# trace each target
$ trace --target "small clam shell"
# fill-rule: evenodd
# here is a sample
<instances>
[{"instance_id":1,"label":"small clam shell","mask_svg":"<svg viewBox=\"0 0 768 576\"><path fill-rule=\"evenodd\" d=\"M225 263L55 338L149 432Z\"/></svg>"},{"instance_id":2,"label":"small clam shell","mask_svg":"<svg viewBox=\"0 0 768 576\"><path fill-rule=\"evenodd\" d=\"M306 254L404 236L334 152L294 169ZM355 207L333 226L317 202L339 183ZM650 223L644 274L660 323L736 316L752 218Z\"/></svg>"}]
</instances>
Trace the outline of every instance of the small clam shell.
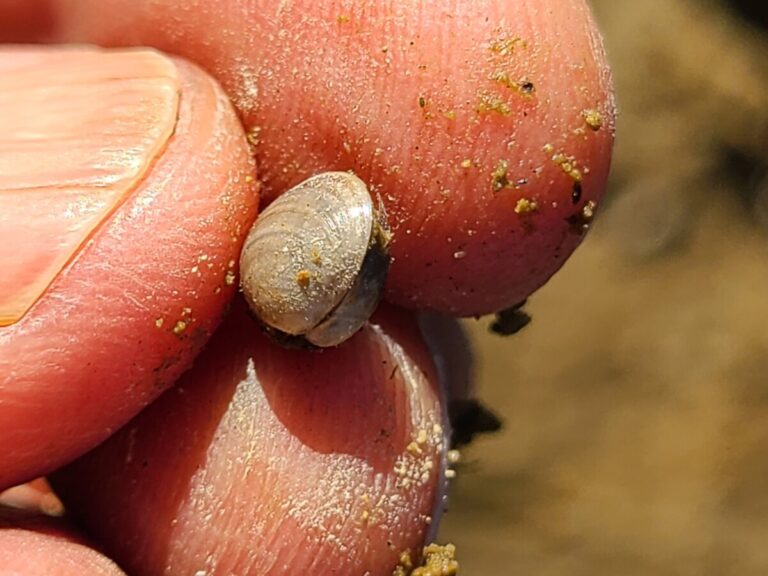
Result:
<instances>
[{"instance_id":1,"label":"small clam shell","mask_svg":"<svg viewBox=\"0 0 768 576\"><path fill-rule=\"evenodd\" d=\"M388 247L389 235L364 183L353 174L342 172L328 172L310 178L280 196L259 217L247 237L240 259L241 286L252 311L277 336L297 337L315 346L334 346L347 339L358 330L374 310L381 296L389 263Z\"/></svg>"}]
</instances>

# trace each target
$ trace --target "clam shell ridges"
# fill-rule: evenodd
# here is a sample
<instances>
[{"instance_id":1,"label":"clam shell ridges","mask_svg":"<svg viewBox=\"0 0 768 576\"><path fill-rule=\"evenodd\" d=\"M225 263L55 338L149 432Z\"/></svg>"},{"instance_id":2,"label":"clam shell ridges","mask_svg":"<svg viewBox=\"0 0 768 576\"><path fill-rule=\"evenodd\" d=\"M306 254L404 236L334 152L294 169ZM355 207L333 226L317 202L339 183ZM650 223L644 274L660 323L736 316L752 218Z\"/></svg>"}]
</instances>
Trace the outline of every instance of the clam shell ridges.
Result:
<instances>
[{"instance_id":1,"label":"clam shell ridges","mask_svg":"<svg viewBox=\"0 0 768 576\"><path fill-rule=\"evenodd\" d=\"M245 294L255 312L264 323L289 334L304 334L321 322L341 301L355 282L369 246L373 223L373 204L364 183L352 174L333 172L315 176L288 191L276 200L263 212L246 240L241 259L242 281Z\"/></svg>"}]
</instances>

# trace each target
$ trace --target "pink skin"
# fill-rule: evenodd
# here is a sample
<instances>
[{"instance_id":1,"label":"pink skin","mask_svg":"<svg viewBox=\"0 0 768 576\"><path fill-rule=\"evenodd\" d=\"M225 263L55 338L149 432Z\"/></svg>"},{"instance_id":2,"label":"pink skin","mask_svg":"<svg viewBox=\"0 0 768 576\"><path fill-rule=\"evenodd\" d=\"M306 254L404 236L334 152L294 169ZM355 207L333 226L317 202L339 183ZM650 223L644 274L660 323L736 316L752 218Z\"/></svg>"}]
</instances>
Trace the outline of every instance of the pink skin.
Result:
<instances>
[{"instance_id":1,"label":"pink skin","mask_svg":"<svg viewBox=\"0 0 768 576\"><path fill-rule=\"evenodd\" d=\"M518 303L546 281L559 268L583 238L579 228L568 221L590 201L599 202L606 181L613 138L614 112L610 78L601 42L584 0L538 1L483 0L456 3L428 0L419 3L393 2L230 0L225 2L160 0L154 2L54 0L45 3L37 35L53 41L89 41L107 45L149 45L188 57L218 78L238 109L247 130L258 128L256 153L266 201L317 171L353 169L382 195L394 230L393 264L386 297L405 306L468 316L492 312ZM560 152L575 158L584 175L582 201L571 203L573 181L551 157ZM502 159L508 161L510 182L526 179L526 184L493 192L491 174ZM505 73L511 83L529 79L536 88L530 99L490 77ZM510 114L476 112L483 98L501 98ZM591 131L582 116L589 109L602 114L602 129ZM538 211L524 216L514 211L521 197L537 202ZM466 158L474 163L469 169L461 166Z\"/></svg>"},{"instance_id":2,"label":"pink skin","mask_svg":"<svg viewBox=\"0 0 768 576\"><path fill-rule=\"evenodd\" d=\"M157 156L162 154L175 128L180 97L179 73L172 60L151 49L102 50L91 48L54 49L49 47L11 47L0 50L0 173L0 259L5 273L0 276L0 327L14 323L30 308L99 225L149 173Z\"/></svg>"},{"instance_id":3,"label":"pink skin","mask_svg":"<svg viewBox=\"0 0 768 576\"><path fill-rule=\"evenodd\" d=\"M54 476L54 487L93 535L97 533L109 554L132 574L192 574L201 569L210 574L391 574L403 550L419 550L431 523L444 443L441 411L432 363L409 316L389 310L342 347L316 352L287 351L264 337L242 307L237 307L195 362L194 368L171 390L101 446Z\"/></svg>"},{"instance_id":4,"label":"pink skin","mask_svg":"<svg viewBox=\"0 0 768 576\"><path fill-rule=\"evenodd\" d=\"M46 473L102 441L168 387L189 364L216 326L236 287L226 284L230 261L237 258L244 234L255 216L257 197L254 187L243 180L254 170L234 114L219 88L195 67L178 60L182 76L182 101L176 133L144 182L93 235L91 239L21 321L0 330L0 452L14 455L0 466L0 488ZM178 336L172 331L177 321L184 319L187 328ZM203 253L207 258L205 265L198 260Z\"/></svg>"},{"instance_id":5,"label":"pink skin","mask_svg":"<svg viewBox=\"0 0 768 576\"><path fill-rule=\"evenodd\" d=\"M73 531L58 520L43 517L23 511L0 507L0 576L126 576L115 563L94 549Z\"/></svg>"},{"instance_id":6,"label":"pink skin","mask_svg":"<svg viewBox=\"0 0 768 576\"><path fill-rule=\"evenodd\" d=\"M434 0L396 5L325 0L288 2L232 0L222 2L161 0L151 2L59 0L0 0L0 39L52 41L91 41L109 45L151 45L188 57L220 80L251 134L267 200L315 171L353 168L383 196L396 235L388 298L405 305L473 315L515 304L543 283L562 263L581 240L578 227L567 221L589 201L598 201L604 187L613 136L613 106L609 76L601 45L584 0L481 0L454 5ZM228 527L220 533L233 541L217 540L200 511L212 502L186 492L190 462L200 461L213 440L197 435L215 426L205 408L178 403L181 416L164 420L151 411L140 417L135 449L173 458L183 469L155 465L136 479L147 489L140 493L122 479L128 440L125 432L63 474L72 508L80 510L104 542L126 542L117 553L133 564L155 566L164 557L182 559L185 545L199 555L208 543L225 545L223 560L247 563L252 546ZM57 454L68 441L100 438L124 421L138 396L148 402L156 391L121 387L115 378L90 379L90 389L74 387L73 400L53 409L62 388L39 383L39 392L22 399L28 406L13 408L17 423L9 437L26 470L46 469L74 453ZM321 450L311 444L316 436L329 442L326 462L338 462L349 446L336 444L354 410L323 420L321 409L330 398L322 396L298 423L275 425L280 412L272 405L250 413L241 423L254 435L264 423L287 448L273 456L271 443L255 453L260 464L275 456L287 482L310 470L306 484L291 485L291 490L307 490L327 469L318 466ZM257 478L227 480L228 469L247 435L227 426L211 470L211 485L222 498L224 516L239 513L244 504L266 514L272 497L283 498L275 481L257 492ZM414 491L403 516L404 545L418 546L425 529L418 516L432 498L436 478L422 491ZM570 201L573 181L551 157L562 150L585 168L582 199L575 207ZM318 556L302 549L302 535L276 514L266 524L295 543L297 569ZM27 357L39 359L33 350L58 339L61 352L81 362L95 350L73 350L61 334L39 333ZM139 350L120 349L119 360L137 351L156 364L174 342L165 337ZM492 192L491 172L506 159L511 182L526 177L528 184ZM347 492L358 493L370 476L316 494L313 502L336 501ZM513 82L527 78L536 85L532 99L488 77L502 70ZM362 558L380 572L393 558L375 539ZM509 115L475 111L483 94L498 95L509 108ZM167 532L180 498L193 504L177 532ZM105 289L92 275L102 269L95 263L79 285L102 297ZM601 112L604 126L595 132L585 128L582 112L590 108ZM497 49L506 32L527 42L514 44L513 57L503 59ZM50 453L38 448L41 418L53 428ZM364 462L376 463L377 444L358 444L355 456ZM168 211L151 215L144 236L172 221ZM524 216L514 211L521 197L537 202L539 210ZM338 573L361 573L355 556L341 558ZM164 229L162 233L190 237L189 225L206 225L186 218L183 230ZM129 250L111 247L127 259L147 244L144 237ZM161 525L141 523L141 512L157 514ZM132 517L126 498L141 503ZM260 550L269 554L276 541L268 540ZM231 379L211 382L231 390ZM189 453L174 454L179 443L189 447ZM75 331L78 347L89 336ZM124 285L109 296L121 301ZM144 268L141 273L156 278L159 272ZM146 508L147 502L162 503L163 509ZM366 430L353 421L349 430ZM171 404L171 391L160 406ZM226 394L217 405L224 412ZM404 420L395 423L402 436Z\"/></svg>"}]
</instances>

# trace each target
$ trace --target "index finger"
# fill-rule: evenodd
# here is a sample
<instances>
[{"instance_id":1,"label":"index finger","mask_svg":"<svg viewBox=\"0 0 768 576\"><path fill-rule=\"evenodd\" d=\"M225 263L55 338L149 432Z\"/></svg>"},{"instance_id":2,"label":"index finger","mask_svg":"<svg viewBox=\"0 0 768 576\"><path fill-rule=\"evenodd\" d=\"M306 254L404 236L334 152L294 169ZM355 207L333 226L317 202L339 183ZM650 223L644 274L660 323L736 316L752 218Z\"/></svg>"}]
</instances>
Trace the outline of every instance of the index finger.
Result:
<instances>
[{"instance_id":1,"label":"index finger","mask_svg":"<svg viewBox=\"0 0 768 576\"><path fill-rule=\"evenodd\" d=\"M47 17L35 32L51 40L95 42L110 45L150 45L188 57L209 71L223 84L251 135L266 200L318 171L352 169L382 194L394 229L393 262L387 295L390 300L410 307L434 309L464 316L487 313L517 304L548 279L580 243L600 200L607 176L614 125L614 107L610 78L600 38L584 0L443 2L399 3L319 1L312 2L194 1L160 0L151 4L121 0L94 3L70 0L39 3ZM121 17L104 19L106 12Z\"/></svg>"}]
</instances>

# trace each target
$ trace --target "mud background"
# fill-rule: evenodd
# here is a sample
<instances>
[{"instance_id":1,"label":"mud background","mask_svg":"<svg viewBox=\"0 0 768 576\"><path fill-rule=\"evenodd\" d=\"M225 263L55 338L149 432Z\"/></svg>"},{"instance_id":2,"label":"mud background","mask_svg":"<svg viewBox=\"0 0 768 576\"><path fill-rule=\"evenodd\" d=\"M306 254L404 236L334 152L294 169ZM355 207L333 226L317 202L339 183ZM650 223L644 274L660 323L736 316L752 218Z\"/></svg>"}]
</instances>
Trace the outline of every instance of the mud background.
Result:
<instances>
[{"instance_id":1,"label":"mud background","mask_svg":"<svg viewBox=\"0 0 768 576\"><path fill-rule=\"evenodd\" d=\"M464 449L440 540L456 542L463 575L579 576L584 575L763 575L768 573L768 160L768 6L759 1L731 2L664 0L601 0L593 2L614 69L621 115L610 195L593 231L566 267L528 302L533 322L519 334L506 340L487 334L488 321L467 322L476 347L478 395L504 419L504 428Z\"/></svg>"}]
</instances>

